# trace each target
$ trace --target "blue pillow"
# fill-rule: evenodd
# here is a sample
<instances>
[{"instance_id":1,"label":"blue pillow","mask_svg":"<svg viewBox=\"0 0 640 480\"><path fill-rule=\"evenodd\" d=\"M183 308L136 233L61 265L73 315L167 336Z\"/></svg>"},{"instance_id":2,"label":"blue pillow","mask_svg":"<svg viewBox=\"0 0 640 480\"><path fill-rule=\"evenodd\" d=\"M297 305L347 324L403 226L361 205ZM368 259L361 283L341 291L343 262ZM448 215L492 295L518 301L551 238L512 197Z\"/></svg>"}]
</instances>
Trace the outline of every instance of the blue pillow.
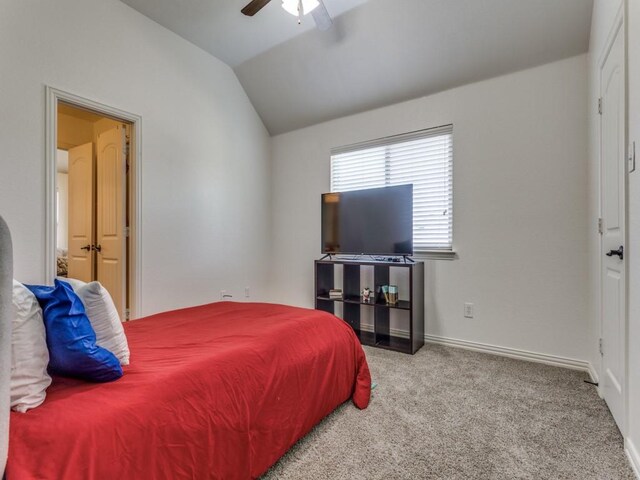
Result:
<instances>
[{"instance_id":1,"label":"blue pillow","mask_svg":"<svg viewBox=\"0 0 640 480\"><path fill-rule=\"evenodd\" d=\"M81 300L67 283L55 280L55 286L39 286L27 285L37 298L43 310L46 333L46 340L50 355L49 368L50 373L62 376L76 377L85 380L97 382L108 382L120 378L123 374L120 363L113 353L96 345L96 335L85 312L85 308Z\"/></svg>"}]
</instances>

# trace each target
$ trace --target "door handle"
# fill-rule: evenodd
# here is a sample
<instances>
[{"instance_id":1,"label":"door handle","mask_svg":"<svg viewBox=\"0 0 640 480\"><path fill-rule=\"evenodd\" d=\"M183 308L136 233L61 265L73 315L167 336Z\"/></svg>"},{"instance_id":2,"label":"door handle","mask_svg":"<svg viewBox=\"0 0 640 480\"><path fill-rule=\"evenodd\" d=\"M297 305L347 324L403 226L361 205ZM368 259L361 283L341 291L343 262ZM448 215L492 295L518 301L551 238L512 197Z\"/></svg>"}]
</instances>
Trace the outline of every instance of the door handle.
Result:
<instances>
[{"instance_id":1,"label":"door handle","mask_svg":"<svg viewBox=\"0 0 640 480\"><path fill-rule=\"evenodd\" d=\"M101 245L94 245L93 247L92 245L93 251L94 249L97 253L101 253L102 248Z\"/></svg>"},{"instance_id":2,"label":"door handle","mask_svg":"<svg viewBox=\"0 0 640 480\"><path fill-rule=\"evenodd\" d=\"M92 247L91 245L88 245L81 247L81 250L86 250L88 253L91 249Z\"/></svg>"},{"instance_id":3,"label":"door handle","mask_svg":"<svg viewBox=\"0 0 640 480\"><path fill-rule=\"evenodd\" d=\"M615 255L619 256L619 260L623 260L624 256L624 248L625 247L621 246L616 250L610 250L607 254L606 252L606 256L613 257L611 256Z\"/></svg>"}]
</instances>

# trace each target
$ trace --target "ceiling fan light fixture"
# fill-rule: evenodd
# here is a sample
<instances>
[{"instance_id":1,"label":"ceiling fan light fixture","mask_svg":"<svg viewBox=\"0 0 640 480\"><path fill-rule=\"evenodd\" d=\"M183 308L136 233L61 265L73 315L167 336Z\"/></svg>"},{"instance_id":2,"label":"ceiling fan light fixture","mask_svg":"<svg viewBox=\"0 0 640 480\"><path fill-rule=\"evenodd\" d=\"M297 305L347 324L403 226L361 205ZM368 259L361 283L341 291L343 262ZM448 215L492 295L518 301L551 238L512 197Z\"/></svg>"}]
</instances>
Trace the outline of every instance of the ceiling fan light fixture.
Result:
<instances>
[{"instance_id":1,"label":"ceiling fan light fixture","mask_svg":"<svg viewBox=\"0 0 640 480\"><path fill-rule=\"evenodd\" d=\"M308 14L317 7L319 6L319 0L282 0L282 5L283 9L292 15L297 17ZM298 11L300 7L301 11Z\"/></svg>"}]
</instances>

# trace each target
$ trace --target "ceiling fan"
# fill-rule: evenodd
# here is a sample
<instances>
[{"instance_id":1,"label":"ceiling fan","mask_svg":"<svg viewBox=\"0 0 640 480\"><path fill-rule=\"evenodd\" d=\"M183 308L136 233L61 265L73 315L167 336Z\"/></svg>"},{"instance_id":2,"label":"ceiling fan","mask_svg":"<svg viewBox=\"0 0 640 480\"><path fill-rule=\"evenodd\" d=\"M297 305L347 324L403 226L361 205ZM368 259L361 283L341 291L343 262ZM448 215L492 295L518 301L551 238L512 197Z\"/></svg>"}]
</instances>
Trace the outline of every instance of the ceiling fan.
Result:
<instances>
[{"instance_id":1,"label":"ceiling fan","mask_svg":"<svg viewBox=\"0 0 640 480\"><path fill-rule=\"evenodd\" d=\"M281 0L283 8L289 13L298 17L298 23L301 23L302 16L311 13L318 29L322 31L328 30L332 25L332 20L322 0ZM253 0L240 11L245 15L253 16L269 3L272 0Z\"/></svg>"}]
</instances>

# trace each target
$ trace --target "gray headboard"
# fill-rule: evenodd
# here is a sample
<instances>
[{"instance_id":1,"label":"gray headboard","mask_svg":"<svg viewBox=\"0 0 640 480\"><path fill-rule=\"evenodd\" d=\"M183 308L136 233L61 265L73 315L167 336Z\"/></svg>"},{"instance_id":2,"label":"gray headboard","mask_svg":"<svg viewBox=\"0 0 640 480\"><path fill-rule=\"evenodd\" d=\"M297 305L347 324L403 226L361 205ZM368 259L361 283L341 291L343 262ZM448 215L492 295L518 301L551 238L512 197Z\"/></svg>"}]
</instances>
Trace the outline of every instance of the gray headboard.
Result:
<instances>
[{"instance_id":1,"label":"gray headboard","mask_svg":"<svg viewBox=\"0 0 640 480\"><path fill-rule=\"evenodd\" d=\"M0 473L4 472L6 464L8 444L9 410L10 394L9 390L11 361L12 296L13 261L12 250L12 244L9 230L4 220L0 216Z\"/></svg>"}]
</instances>

